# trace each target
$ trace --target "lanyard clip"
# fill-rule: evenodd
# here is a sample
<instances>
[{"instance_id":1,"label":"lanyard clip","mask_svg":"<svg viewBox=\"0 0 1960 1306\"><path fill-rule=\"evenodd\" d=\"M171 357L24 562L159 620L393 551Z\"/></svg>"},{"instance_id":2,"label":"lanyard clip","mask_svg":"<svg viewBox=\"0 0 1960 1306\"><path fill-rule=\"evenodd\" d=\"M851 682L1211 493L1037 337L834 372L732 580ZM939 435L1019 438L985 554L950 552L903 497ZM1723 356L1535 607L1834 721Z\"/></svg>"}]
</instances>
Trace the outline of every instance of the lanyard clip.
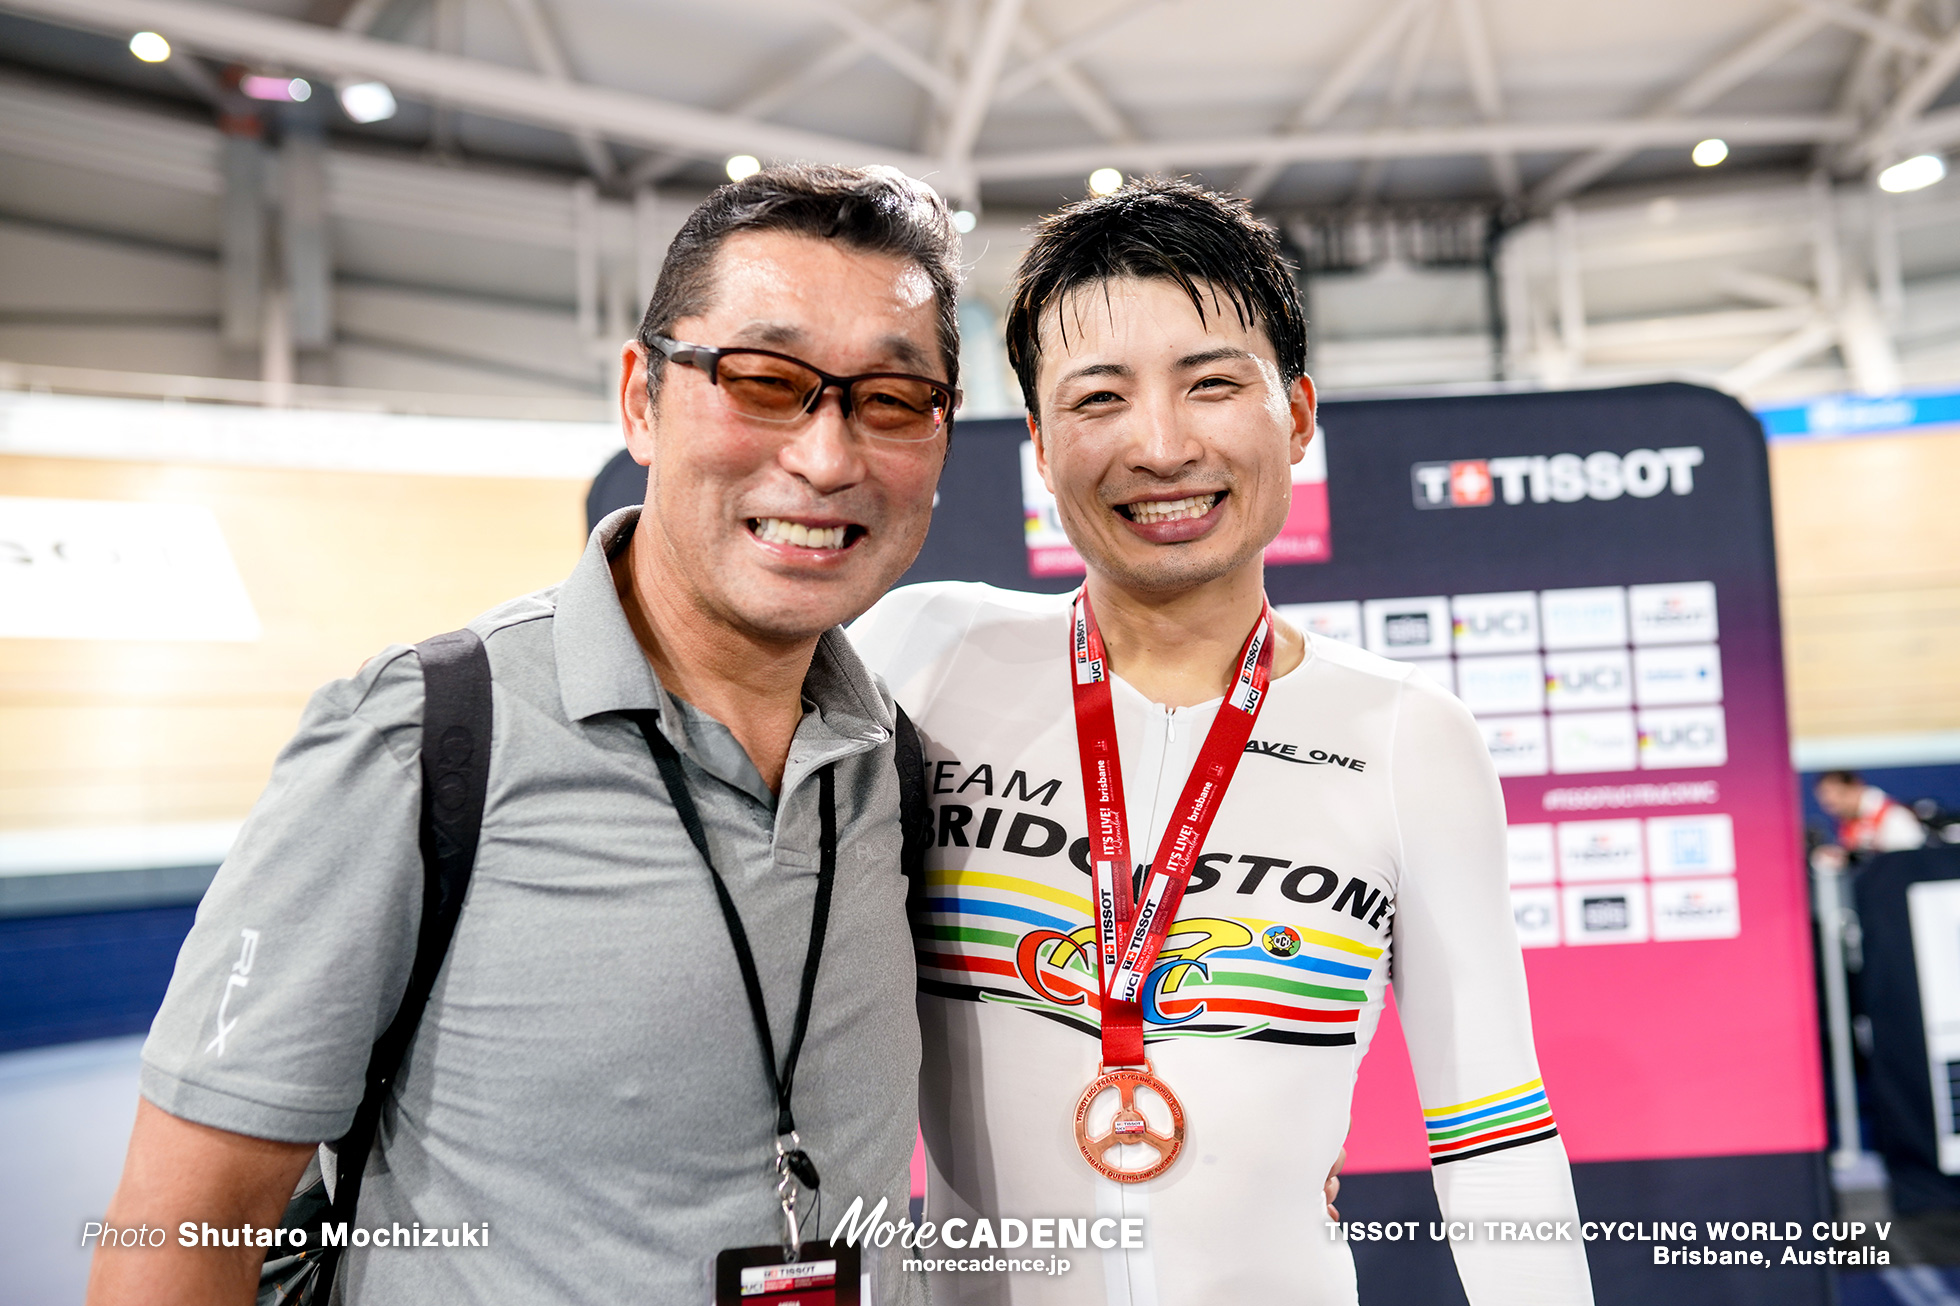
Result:
<instances>
[{"instance_id":1,"label":"lanyard clip","mask_svg":"<svg viewBox=\"0 0 1960 1306\"><path fill-rule=\"evenodd\" d=\"M794 1129L776 1138L776 1156L774 1167L778 1175L777 1194L785 1219L786 1235L784 1246L786 1255L791 1260L799 1258L802 1241L799 1220L796 1213L798 1181L815 1193L819 1187L819 1175L814 1163L800 1145L800 1137Z\"/></svg>"}]
</instances>

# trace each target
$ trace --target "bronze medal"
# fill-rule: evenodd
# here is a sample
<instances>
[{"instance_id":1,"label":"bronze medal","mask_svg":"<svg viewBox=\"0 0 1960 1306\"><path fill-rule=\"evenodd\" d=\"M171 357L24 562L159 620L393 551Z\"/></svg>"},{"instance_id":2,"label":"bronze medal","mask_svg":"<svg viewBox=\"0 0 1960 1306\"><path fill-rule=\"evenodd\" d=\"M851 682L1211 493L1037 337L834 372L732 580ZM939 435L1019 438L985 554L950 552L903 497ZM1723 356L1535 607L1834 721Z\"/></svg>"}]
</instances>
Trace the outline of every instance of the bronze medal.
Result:
<instances>
[{"instance_id":1,"label":"bronze medal","mask_svg":"<svg viewBox=\"0 0 1960 1306\"><path fill-rule=\"evenodd\" d=\"M1180 1153L1185 1137L1185 1117L1180 1101L1145 1062L1144 1067L1099 1068L1099 1076L1087 1086L1079 1098L1074 1117L1074 1130L1079 1149L1090 1166L1103 1176L1119 1183L1142 1183L1167 1171ZM1136 1093L1139 1088L1148 1089L1164 1103L1171 1117L1170 1134L1155 1133L1136 1103ZM1120 1096L1119 1107L1108 1131L1093 1138L1088 1135L1088 1116L1095 1102L1113 1088ZM1109 1162L1106 1153L1125 1144L1144 1144L1155 1151L1155 1159L1140 1169L1128 1169Z\"/></svg>"}]
</instances>

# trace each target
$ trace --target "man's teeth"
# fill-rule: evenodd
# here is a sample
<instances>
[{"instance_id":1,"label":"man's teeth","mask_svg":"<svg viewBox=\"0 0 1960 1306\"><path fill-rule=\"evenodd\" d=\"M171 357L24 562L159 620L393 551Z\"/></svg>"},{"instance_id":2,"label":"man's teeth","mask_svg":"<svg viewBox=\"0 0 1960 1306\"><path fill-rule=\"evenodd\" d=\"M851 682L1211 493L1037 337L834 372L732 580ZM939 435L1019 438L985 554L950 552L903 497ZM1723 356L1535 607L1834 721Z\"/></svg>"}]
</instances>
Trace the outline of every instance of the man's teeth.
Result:
<instances>
[{"instance_id":1,"label":"man's teeth","mask_svg":"<svg viewBox=\"0 0 1960 1306\"><path fill-rule=\"evenodd\" d=\"M1140 502L1127 505L1131 519L1143 525L1203 516L1211 510L1220 497L1217 492L1170 501Z\"/></svg>"},{"instance_id":2,"label":"man's teeth","mask_svg":"<svg viewBox=\"0 0 1960 1306\"><path fill-rule=\"evenodd\" d=\"M799 523L773 518L756 519L754 533L761 541L818 549L841 549L845 544L848 527L844 526L824 527L809 527Z\"/></svg>"}]
</instances>

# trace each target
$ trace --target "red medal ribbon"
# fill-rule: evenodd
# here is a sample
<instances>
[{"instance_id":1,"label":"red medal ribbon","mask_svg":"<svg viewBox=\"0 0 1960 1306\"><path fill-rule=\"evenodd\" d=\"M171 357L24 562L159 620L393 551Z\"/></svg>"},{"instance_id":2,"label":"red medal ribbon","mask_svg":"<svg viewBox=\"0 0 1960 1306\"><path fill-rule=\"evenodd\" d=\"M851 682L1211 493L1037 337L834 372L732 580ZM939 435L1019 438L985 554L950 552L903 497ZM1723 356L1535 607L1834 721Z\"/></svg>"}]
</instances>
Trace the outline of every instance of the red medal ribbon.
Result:
<instances>
[{"instance_id":1,"label":"red medal ribbon","mask_svg":"<svg viewBox=\"0 0 1960 1306\"><path fill-rule=\"evenodd\" d=\"M1107 656L1086 590L1077 594L1072 609L1073 699L1090 843L1101 1011L1102 1061L1106 1067L1145 1065L1140 996L1175 918L1196 862L1247 744L1268 690L1273 658L1273 622L1266 603L1240 651L1236 677L1201 748L1143 884L1140 903L1133 898L1126 807L1116 735Z\"/></svg>"}]
</instances>

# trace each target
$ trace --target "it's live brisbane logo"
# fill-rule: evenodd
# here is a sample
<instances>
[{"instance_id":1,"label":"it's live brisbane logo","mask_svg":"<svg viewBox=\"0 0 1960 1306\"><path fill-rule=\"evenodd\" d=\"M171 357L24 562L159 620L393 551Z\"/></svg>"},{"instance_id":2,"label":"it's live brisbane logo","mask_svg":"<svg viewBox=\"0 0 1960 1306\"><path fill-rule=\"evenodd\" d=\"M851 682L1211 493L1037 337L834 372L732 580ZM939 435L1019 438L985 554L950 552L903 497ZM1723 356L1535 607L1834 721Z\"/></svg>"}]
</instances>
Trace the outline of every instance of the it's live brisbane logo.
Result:
<instances>
[{"instance_id":1,"label":"it's live brisbane logo","mask_svg":"<svg viewBox=\"0 0 1960 1306\"><path fill-rule=\"evenodd\" d=\"M1411 466L1411 489L1418 510L1532 503L1573 503L1585 500L1608 501L1626 497L1648 499L1669 492L1680 497L1694 492L1694 470L1704 462L1704 450L1697 446L1637 449L1621 454L1603 450L1584 456L1569 453L1421 462Z\"/></svg>"}]
</instances>

